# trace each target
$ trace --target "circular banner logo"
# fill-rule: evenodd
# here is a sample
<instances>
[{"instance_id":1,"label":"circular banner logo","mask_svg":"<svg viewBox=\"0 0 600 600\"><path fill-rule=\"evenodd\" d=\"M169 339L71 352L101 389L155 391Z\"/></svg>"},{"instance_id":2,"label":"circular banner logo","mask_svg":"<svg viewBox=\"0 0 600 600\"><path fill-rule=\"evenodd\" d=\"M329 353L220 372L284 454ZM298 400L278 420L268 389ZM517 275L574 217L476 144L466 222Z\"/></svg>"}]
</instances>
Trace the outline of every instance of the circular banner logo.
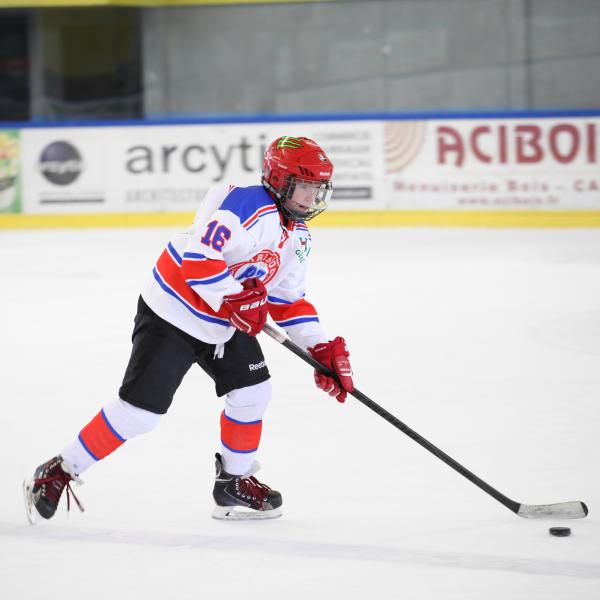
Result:
<instances>
[{"instance_id":1,"label":"circular banner logo","mask_svg":"<svg viewBox=\"0 0 600 600\"><path fill-rule=\"evenodd\" d=\"M83 170L84 164L80 153L73 145L65 141L56 141L45 147L40 156L38 167L43 176L49 181L54 184L64 186L73 183L79 176Z\"/></svg>"}]
</instances>

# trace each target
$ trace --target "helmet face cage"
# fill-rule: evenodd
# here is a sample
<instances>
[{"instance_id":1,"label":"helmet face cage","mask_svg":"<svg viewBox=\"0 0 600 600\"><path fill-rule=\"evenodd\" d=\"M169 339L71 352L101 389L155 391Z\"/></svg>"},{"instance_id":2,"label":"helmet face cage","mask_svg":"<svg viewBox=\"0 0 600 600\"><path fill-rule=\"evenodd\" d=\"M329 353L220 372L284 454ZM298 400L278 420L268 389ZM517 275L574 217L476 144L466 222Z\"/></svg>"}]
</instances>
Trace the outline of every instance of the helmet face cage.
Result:
<instances>
[{"instance_id":1,"label":"helmet face cage","mask_svg":"<svg viewBox=\"0 0 600 600\"><path fill-rule=\"evenodd\" d=\"M306 221L312 219L325 210L332 193L332 185L331 181L317 181L296 177L291 174L288 178L287 184L280 200L280 207L285 217L293 221Z\"/></svg>"},{"instance_id":2,"label":"helmet face cage","mask_svg":"<svg viewBox=\"0 0 600 600\"><path fill-rule=\"evenodd\" d=\"M317 143L307 138L295 138L285 136L274 141L265 153L262 178L263 185L271 194L280 208L283 216L292 221L305 221L313 218L325 210L332 193L331 177L334 167Z\"/></svg>"}]
</instances>

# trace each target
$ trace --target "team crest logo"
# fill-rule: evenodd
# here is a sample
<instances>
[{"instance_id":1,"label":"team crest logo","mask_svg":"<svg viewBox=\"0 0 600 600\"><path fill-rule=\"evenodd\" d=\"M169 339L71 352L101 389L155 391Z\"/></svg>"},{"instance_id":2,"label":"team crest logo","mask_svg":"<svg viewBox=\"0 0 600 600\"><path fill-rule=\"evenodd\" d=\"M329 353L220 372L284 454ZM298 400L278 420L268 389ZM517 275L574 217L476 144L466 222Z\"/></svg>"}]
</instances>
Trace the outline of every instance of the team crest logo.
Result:
<instances>
[{"instance_id":1,"label":"team crest logo","mask_svg":"<svg viewBox=\"0 0 600 600\"><path fill-rule=\"evenodd\" d=\"M262 280L263 284L267 284L276 274L280 266L280 256L276 253L269 250L263 250L247 261L238 263L229 267L229 270L235 280L240 281L252 278L258 278Z\"/></svg>"}]
</instances>

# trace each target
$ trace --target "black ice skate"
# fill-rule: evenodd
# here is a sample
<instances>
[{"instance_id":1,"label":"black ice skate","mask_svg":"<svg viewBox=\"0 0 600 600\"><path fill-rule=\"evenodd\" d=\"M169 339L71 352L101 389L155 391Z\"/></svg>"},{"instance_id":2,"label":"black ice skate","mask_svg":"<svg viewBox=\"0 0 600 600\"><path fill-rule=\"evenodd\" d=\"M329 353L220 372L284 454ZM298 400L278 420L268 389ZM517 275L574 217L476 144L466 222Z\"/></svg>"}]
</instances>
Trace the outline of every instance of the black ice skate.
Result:
<instances>
[{"instance_id":1,"label":"black ice skate","mask_svg":"<svg viewBox=\"0 0 600 600\"><path fill-rule=\"evenodd\" d=\"M82 513L84 508L70 487L71 480L79 484L83 483L63 460L61 456L56 456L37 468L32 478L23 481L23 492L27 517L32 526L36 521L36 512L45 519L50 519L55 513L64 489L67 489L67 510L70 510L70 495Z\"/></svg>"},{"instance_id":2,"label":"black ice skate","mask_svg":"<svg viewBox=\"0 0 600 600\"><path fill-rule=\"evenodd\" d=\"M251 475L258 470L258 464L247 474L238 476L227 473L223 468L221 455L216 453L216 476L213 494L214 499L217 505L213 513L213 518L225 520L264 519L273 519L281 516L282 495L259 481Z\"/></svg>"}]
</instances>

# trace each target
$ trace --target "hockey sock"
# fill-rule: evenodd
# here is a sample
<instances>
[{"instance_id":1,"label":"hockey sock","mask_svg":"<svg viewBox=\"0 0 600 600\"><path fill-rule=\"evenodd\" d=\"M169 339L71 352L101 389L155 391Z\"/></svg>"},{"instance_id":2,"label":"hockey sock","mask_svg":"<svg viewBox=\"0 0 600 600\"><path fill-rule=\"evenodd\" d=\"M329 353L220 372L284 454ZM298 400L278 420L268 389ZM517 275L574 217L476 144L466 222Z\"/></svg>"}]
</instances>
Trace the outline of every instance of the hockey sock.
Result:
<instances>
[{"instance_id":1,"label":"hockey sock","mask_svg":"<svg viewBox=\"0 0 600 600\"><path fill-rule=\"evenodd\" d=\"M125 441L143 433L149 432L157 425L161 415L136 407L122 400L118 399L107 404L101 410L81 431L76 439L66 446L61 453L62 458L70 465L76 474L81 474L93 464L109 455L122 445Z\"/></svg>"},{"instance_id":2,"label":"hockey sock","mask_svg":"<svg viewBox=\"0 0 600 600\"><path fill-rule=\"evenodd\" d=\"M235 390L228 394L225 401L225 408L221 415L221 436L223 465L227 472L234 475L242 475L250 471L259 446L262 429L262 418L271 397L271 386L268 380L259 384Z\"/></svg>"}]
</instances>

